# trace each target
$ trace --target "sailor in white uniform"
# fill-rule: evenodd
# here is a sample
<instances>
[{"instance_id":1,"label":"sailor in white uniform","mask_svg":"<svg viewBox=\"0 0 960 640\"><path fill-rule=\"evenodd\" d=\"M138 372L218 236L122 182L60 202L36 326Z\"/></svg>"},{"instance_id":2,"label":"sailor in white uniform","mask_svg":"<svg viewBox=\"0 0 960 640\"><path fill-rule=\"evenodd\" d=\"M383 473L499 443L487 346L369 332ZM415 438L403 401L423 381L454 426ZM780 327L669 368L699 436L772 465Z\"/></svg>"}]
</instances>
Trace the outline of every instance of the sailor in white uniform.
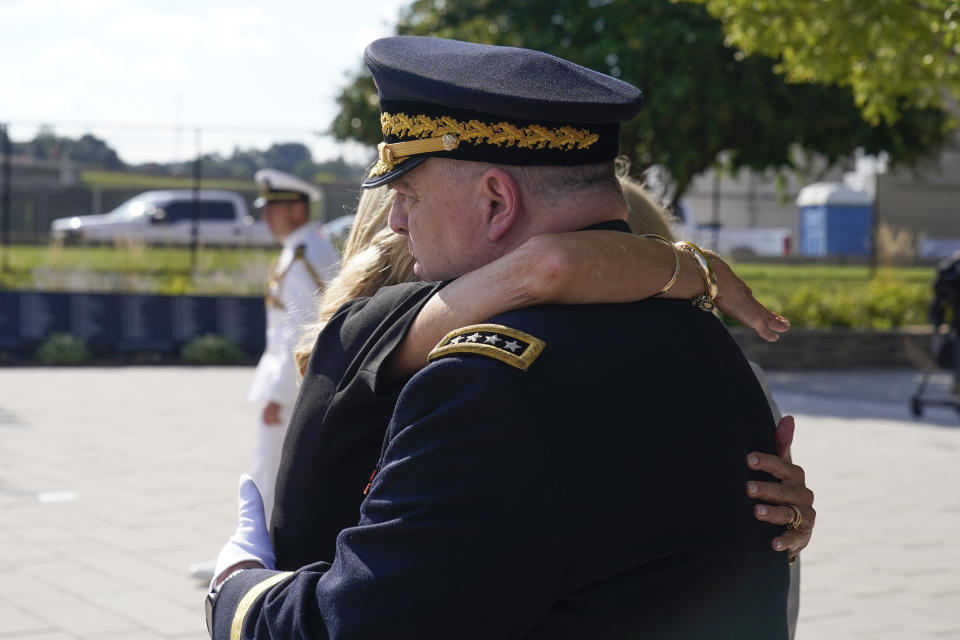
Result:
<instances>
[{"instance_id":1,"label":"sailor in white uniform","mask_svg":"<svg viewBox=\"0 0 960 640\"><path fill-rule=\"evenodd\" d=\"M340 255L317 224L309 222L309 203L318 200L320 193L313 185L289 174L271 169L262 169L254 175L261 195L255 202L271 232L284 248L270 269L266 299L266 346L246 398L260 407L256 444L251 474L263 496L266 516L269 522L274 496L274 486L279 465L283 440L292 408L298 394L298 377L293 358L293 351L300 337L301 327L315 321L317 299L325 284L338 272Z\"/></svg>"}]
</instances>

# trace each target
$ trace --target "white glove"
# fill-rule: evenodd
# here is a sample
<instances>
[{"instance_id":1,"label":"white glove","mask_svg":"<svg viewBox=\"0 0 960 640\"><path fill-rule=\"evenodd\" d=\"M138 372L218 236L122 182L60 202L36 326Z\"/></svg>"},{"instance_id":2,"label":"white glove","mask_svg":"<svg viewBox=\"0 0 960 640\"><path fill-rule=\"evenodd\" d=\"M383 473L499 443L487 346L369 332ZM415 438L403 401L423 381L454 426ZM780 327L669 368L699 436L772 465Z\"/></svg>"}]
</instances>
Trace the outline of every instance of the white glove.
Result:
<instances>
[{"instance_id":1,"label":"white glove","mask_svg":"<svg viewBox=\"0 0 960 640\"><path fill-rule=\"evenodd\" d=\"M238 526L235 533L222 548L218 555L211 584L211 590L223 573L240 562L249 561L259 562L266 569L275 569L276 559L267 528L262 496L253 479L247 473L240 476L238 510Z\"/></svg>"}]
</instances>

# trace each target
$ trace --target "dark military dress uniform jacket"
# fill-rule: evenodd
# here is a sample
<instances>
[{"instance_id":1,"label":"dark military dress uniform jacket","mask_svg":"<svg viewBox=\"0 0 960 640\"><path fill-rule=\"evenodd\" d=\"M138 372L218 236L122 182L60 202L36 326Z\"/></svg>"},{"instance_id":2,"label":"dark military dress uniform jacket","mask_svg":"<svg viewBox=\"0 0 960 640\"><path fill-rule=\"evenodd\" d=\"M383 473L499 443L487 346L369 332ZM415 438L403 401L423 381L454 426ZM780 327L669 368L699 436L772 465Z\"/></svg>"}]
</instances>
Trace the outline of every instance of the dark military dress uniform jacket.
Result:
<instances>
[{"instance_id":1,"label":"dark military dress uniform jacket","mask_svg":"<svg viewBox=\"0 0 960 640\"><path fill-rule=\"evenodd\" d=\"M755 378L732 338L715 318L682 301L651 300L625 305L545 306L506 314L448 339L441 355L402 388L357 524L338 534L333 562L318 562L293 572L248 570L225 582L213 610L214 638L786 638L787 559L768 546L778 529L755 520L743 483L759 476L743 464L747 451L774 451L772 416ZM323 332L345 332L363 344L391 337L388 321L355 335L342 317ZM380 355L348 359L347 383L376 372ZM425 286L411 285L409 312L421 302ZM274 529L281 563L284 556L283 521ZM317 344L326 347L338 341L325 334ZM306 382L299 403L308 401Z\"/></svg>"}]
</instances>

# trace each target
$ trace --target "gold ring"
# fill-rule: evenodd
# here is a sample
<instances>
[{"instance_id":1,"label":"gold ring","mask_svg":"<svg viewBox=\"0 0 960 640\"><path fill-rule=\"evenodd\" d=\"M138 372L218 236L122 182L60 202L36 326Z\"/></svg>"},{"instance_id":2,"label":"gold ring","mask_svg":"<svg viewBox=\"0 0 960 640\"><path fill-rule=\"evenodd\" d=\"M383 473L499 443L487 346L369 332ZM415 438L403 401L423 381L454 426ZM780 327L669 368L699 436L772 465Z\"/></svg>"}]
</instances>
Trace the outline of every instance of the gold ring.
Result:
<instances>
[{"instance_id":1,"label":"gold ring","mask_svg":"<svg viewBox=\"0 0 960 640\"><path fill-rule=\"evenodd\" d=\"M789 522L785 525L787 529L795 531L798 530L802 521L802 515L800 510L797 506L793 505L788 505L793 511L793 516Z\"/></svg>"}]
</instances>

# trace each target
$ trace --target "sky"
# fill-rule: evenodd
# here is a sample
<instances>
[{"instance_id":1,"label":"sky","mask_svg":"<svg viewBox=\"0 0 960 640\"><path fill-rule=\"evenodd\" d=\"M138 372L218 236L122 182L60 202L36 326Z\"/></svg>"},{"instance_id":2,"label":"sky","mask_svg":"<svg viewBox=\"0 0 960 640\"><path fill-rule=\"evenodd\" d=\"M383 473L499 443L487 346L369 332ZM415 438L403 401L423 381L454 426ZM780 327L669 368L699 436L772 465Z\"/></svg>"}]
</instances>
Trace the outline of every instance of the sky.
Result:
<instances>
[{"instance_id":1,"label":"sky","mask_svg":"<svg viewBox=\"0 0 960 640\"><path fill-rule=\"evenodd\" d=\"M335 98L349 73L361 68L363 47L375 38L392 34L400 9L411 0L269 0L0 0L0 123L9 123L13 141L32 139L41 123L51 125L58 135L78 136L87 131L107 141L127 163L184 161L195 156L198 145L196 129L200 128L199 149L229 154L235 146L265 148L274 142L297 141L309 145L317 161L342 157L354 162L366 162L370 150L355 144L340 144L323 134L336 114Z\"/></svg>"}]
</instances>

